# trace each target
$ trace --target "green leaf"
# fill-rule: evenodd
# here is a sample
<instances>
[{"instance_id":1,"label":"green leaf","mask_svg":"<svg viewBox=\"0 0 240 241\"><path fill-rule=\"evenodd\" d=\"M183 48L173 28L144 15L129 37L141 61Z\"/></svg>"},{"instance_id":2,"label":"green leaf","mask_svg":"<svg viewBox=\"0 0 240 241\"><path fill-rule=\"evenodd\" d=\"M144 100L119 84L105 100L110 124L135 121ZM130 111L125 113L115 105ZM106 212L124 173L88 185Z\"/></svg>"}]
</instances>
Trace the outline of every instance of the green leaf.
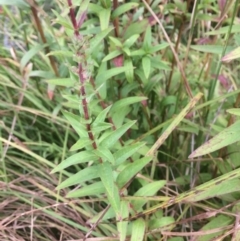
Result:
<instances>
[{"instance_id":1,"label":"green leaf","mask_svg":"<svg viewBox=\"0 0 240 241\"><path fill-rule=\"evenodd\" d=\"M160 57L150 56L151 62L151 66L154 68L161 70L169 71L172 69L170 68L168 63L163 61L160 59L158 58Z\"/></svg>"},{"instance_id":2,"label":"green leaf","mask_svg":"<svg viewBox=\"0 0 240 241\"><path fill-rule=\"evenodd\" d=\"M124 67L110 68L112 69L102 71L98 74L96 78L97 80L100 79L101 79L101 82L103 82L113 77L114 76L115 76L128 70L127 69L124 65Z\"/></svg>"},{"instance_id":3,"label":"green leaf","mask_svg":"<svg viewBox=\"0 0 240 241\"><path fill-rule=\"evenodd\" d=\"M222 54L225 47L224 46L210 45L192 45L191 48L195 50L207 53L217 54L221 55ZM231 52L229 51L233 50L233 47L227 47L226 52Z\"/></svg>"},{"instance_id":4,"label":"green leaf","mask_svg":"<svg viewBox=\"0 0 240 241\"><path fill-rule=\"evenodd\" d=\"M93 53L96 47L98 47L102 41L113 29L113 27L110 27L102 31L93 37L90 41L90 52Z\"/></svg>"},{"instance_id":5,"label":"green leaf","mask_svg":"<svg viewBox=\"0 0 240 241\"><path fill-rule=\"evenodd\" d=\"M229 31L229 26L227 26L223 27L219 28L219 29L204 33L206 35L212 35L227 34ZM240 32L239 25L232 25L231 28L231 33L238 33Z\"/></svg>"},{"instance_id":6,"label":"green leaf","mask_svg":"<svg viewBox=\"0 0 240 241\"><path fill-rule=\"evenodd\" d=\"M150 73L151 69L151 61L149 57L146 56L142 58L142 65L144 73L146 78L149 78Z\"/></svg>"},{"instance_id":7,"label":"green leaf","mask_svg":"<svg viewBox=\"0 0 240 241\"><path fill-rule=\"evenodd\" d=\"M107 129L112 128L112 124L104 122L100 123L99 121L99 123L92 125L92 132L95 134L93 135L98 134L103 131Z\"/></svg>"},{"instance_id":8,"label":"green leaf","mask_svg":"<svg viewBox=\"0 0 240 241\"><path fill-rule=\"evenodd\" d=\"M101 164L100 163L100 167L98 170L101 180L106 190L109 202L113 208L117 216L120 214L120 198L117 187L116 187L114 183L113 172L111 165L109 162L105 162Z\"/></svg>"},{"instance_id":9,"label":"green leaf","mask_svg":"<svg viewBox=\"0 0 240 241\"><path fill-rule=\"evenodd\" d=\"M125 55L130 56L131 54L131 52L129 48L125 47L123 47L122 50Z\"/></svg>"},{"instance_id":10,"label":"green leaf","mask_svg":"<svg viewBox=\"0 0 240 241\"><path fill-rule=\"evenodd\" d=\"M100 146L103 146L107 148L110 148L114 146L115 144L124 133L132 126L137 122L135 121L131 121L127 122L127 123L123 125L119 128L113 131L102 140L100 144L102 145Z\"/></svg>"},{"instance_id":11,"label":"green leaf","mask_svg":"<svg viewBox=\"0 0 240 241\"><path fill-rule=\"evenodd\" d=\"M134 195L135 196L140 196L144 197L151 196L155 195L166 183L165 179L160 181L155 181L151 183L145 185L137 191ZM134 208L134 210L140 211L141 208L146 204L148 200L142 198L142 200L134 200L132 201L132 205Z\"/></svg>"},{"instance_id":12,"label":"green leaf","mask_svg":"<svg viewBox=\"0 0 240 241\"><path fill-rule=\"evenodd\" d=\"M58 190L74 185L78 185L84 183L84 182L92 180L99 177L99 175L100 165L94 165L96 166L91 166L87 167L82 170L71 176L60 184L58 185L56 189Z\"/></svg>"},{"instance_id":13,"label":"green leaf","mask_svg":"<svg viewBox=\"0 0 240 241\"><path fill-rule=\"evenodd\" d=\"M115 165L117 166L123 163L126 159L130 157L135 153L142 147L146 144L144 143L139 143L140 142L130 145L125 146L120 148L118 151L113 154L114 156L115 161Z\"/></svg>"},{"instance_id":14,"label":"green leaf","mask_svg":"<svg viewBox=\"0 0 240 241\"><path fill-rule=\"evenodd\" d=\"M128 222L126 221L121 221L117 223L117 228L119 233L120 239L120 241L125 241L126 239L127 230ZM121 217L120 220L127 218L128 218L129 213L128 208L128 202L124 201L121 201L120 216Z\"/></svg>"},{"instance_id":15,"label":"green leaf","mask_svg":"<svg viewBox=\"0 0 240 241\"><path fill-rule=\"evenodd\" d=\"M240 121L237 121L229 127L226 128L217 135L205 143L193 152L192 153L189 157L190 158L192 158L200 156L213 152L222 148L229 145L234 143L240 141L240 134L239 136L240 130Z\"/></svg>"},{"instance_id":16,"label":"green leaf","mask_svg":"<svg viewBox=\"0 0 240 241\"><path fill-rule=\"evenodd\" d=\"M23 0L9 0L11 1L7 0L0 0L0 5L12 6L22 8L26 7L30 7L29 4L28 4Z\"/></svg>"},{"instance_id":17,"label":"green leaf","mask_svg":"<svg viewBox=\"0 0 240 241\"><path fill-rule=\"evenodd\" d=\"M114 10L111 17L114 19L124 13L130 10L139 6L139 3L131 2L132 3L128 3L122 4Z\"/></svg>"},{"instance_id":18,"label":"green leaf","mask_svg":"<svg viewBox=\"0 0 240 241\"><path fill-rule=\"evenodd\" d=\"M105 146L99 146L98 149L93 151L94 152L96 156L100 157L104 162L107 161L113 164L115 163L115 161L114 157L109 149L105 148Z\"/></svg>"},{"instance_id":19,"label":"green leaf","mask_svg":"<svg viewBox=\"0 0 240 241\"><path fill-rule=\"evenodd\" d=\"M97 182L92 184L91 184L80 188L80 189L72 191L67 194L67 198L78 198L88 196L94 196L102 194L105 192L105 187L104 187L102 182Z\"/></svg>"},{"instance_id":20,"label":"green leaf","mask_svg":"<svg viewBox=\"0 0 240 241\"><path fill-rule=\"evenodd\" d=\"M91 139L90 141L89 138L82 138L78 140L70 149L70 151L75 151L81 149L90 145L91 145L92 141L91 143Z\"/></svg>"},{"instance_id":21,"label":"green leaf","mask_svg":"<svg viewBox=\"0 0 240 241\"><path fill-rule=\"evenodd\" d=\"M126 67L125 74L126 77L129 83L132 83L133 81L134 76L133 67L132 60L127 58L127 59L124 60L124 66Z\"/></svg>"},{"instance_id":22,"label":"green leaf","mask_svg":"<svg viewBox=\"0 0 240 241\"><path fill-rule=\"evenodd\" d=\"M28 51L24 54L20 62L21 70L23 70L26 65L39 51L43 49L46 45L40 44L42 45L37 45L33 47Z\"/></svg>"},{"instance_id":23,"label":"green leaf","mask_svg":"<svg viewBox=\"0 0 240 241\"><path fill-rule=\"evenodd\" d=\"M142 218L138 218L140 219L135 220L132 225L132 230L131 241L142 241L144 238L145 230L146 226L145 228L145 222Z\"/></svg>"},{"instance_id":24,"label":"green leaf","mask_svg":"<svg viewBox=\"0 0 240 241\"><path fill-rule=\"evenodd\" d=\"M227 112L234 115L239 116L240 116L240 109L238 108L231 108L233 109L228 109Z\"/></svg>"},{"instance_id":25,"label":"green leaf","mask_svg":"<svg viewBox=\"0 0 240 241\"><path fill-rule=\"evenodd\" d=\"M124 47L129 48L136 42L139 37L139 34L134 34L136 35L132 35L131 37L126 40L125 41L123 45Z\"/></svg>"},{"instance_id":26,"label":"green leaf","mask_svg":"<svg viewBox=\"0 0 240 241\"><path fill-rule=\"evenodd\" d=\"M111 8L111 0L100 0L101 4L104 8Z\"/></svg>"},{"instance_id":27,"label":"green leaf","mask_svg":"<svg viewBox=\"0 0 240 241\"><path fill-rule=\"evenodd\" d=\"M129 38L133 35L136 34L140 34L144 32L149 24L148 19L143 19L142 21L138 21L129 25L124 34L124 39L128 39Z\"/></svg>"},{"instance_id":28,"label":"green leaf","mask_svg":"<svg viewBox=\"0 0 240 241\"><path fill-rule=\"evenodd\" d=\"M76 81L70 78L56 78L52 79L44 80L49 84L51 84L60 86L69 87L73 87L76 83Z\"/></svg>"},{"instance_id":29,"label":"green leaf","mask_svg":"<svg viewBox=\"0 0 240 241\"><path fill-rule=\"evenodd\" d=\"M108 28L110 19L111 9L109 8L107 9L102 9L98 14L100 21L101 30L104 30Z\"/></svg>"},{"instance_id":30,"label":"green leaf","mask_svg":"<svg viewBox=\"0 0 240 241\"><path fill-rule=\"evenodd\" d=\"M54 74L50 71L46 71L36 70L35 71L31 71L29 75L29 77L40 77L46 79L54 78Z\"/></svg>"},{"instance_id":31,"label":"green leaf","mask_svg":"<svg viewBox=\"0 0 240 241\"><path fill-rule=\"evenodd\" d=\"M136 96L134 97L130 97L122 99L119 100L114 103L111 109L110 113L116 112L119 110L117 109L123 108L132 104L143 101L143 100L147 100L147 97L140 97Z\"/></svg>"},{"instance_id":32,"label":"green leaf","mask_svg":"<svg viewBox=\"0 0 240 241\"><path fill-rule=\"evenodd\" d=\"M52 9L51 9L54 14L54 15L58 18L54 20L54 22L59 24L63 26L68 29L73 30L73 27L69 19L69 18L64 17L59 14L56 10Z\"/></svg>"},{"instance_id":33,"label":"green leaf","mask_svg":"<svg viewBox=\"0 0 240 241\"><path fill-rule=\"evenodd\" d=\"M152 44L152 37L151 28L149 25L146 30L143 43L143 47L144 49L148 49Z\"/></svg>"},{"instance_id":34,"label":"green leaf","mask_svg":"<svg viewBox=\"0 0 240 241\"><path fill-rule=\"evenodd\" d=\"M126 118L125 118L130 112L132 108L130 106L126 106L125 108L118 109L118 111L115 111L111 116L114 124L116 128L118 128L122 126Z\"/></svg>"},{"instance_id":35,"label":"green leaf","mask_svg":"<svg viewBox=\"0 0 240 241\"><path fill-rule=\"evenodd\" d=\"M152 219L149 223L149 229L152 230L161 228L165 228L164 231L167 228L169 230L174 228L174 224L175 221L173 217L163 217L156 219ZM172 223L173 225L171 225Z\"/></svg>"},{"instance_id":36,"label":"green leaf","mask_svg":"<svg viewBox=\"0 0 240 241\"><path fill-rule=\"evenodd\" d=\"M104 122L106 118L108 113L110 110L112 106L112 105L109 106L105 108L105 109L100 112L94 121L92 125L94 125L92 126L99 124L97 123L101 123Z\"/></svg>"},{"instance_id":37,"label":"green leaf","mask_svg":"<svg viewBox=\"0 0 240 241\"><path fill-rule=\"evenodd\" d=\"M143 158L128 164L126 166L118 176L117 178L117 182L120 189L121 188L129 181L139 172L144 168L144 166L148 164L152 159L151 157L145 157Z\"/></svg>"},{"instance_id":38,"label":"green leaf","mask_svg":"<svg viewBox=\"0 0 240 241\"><path fill-rule=\"evenodd\" d=\"M131 55L129 56L141 56L146 55L146 51L143 49L139 49L137 50L131 51Z\"/></svg>"},{"instance_id":39,"label":"green leaf","mask_svg":"<svg viewBox=\"0 0 240 241\"><path fill-rule=\"evenodd\" d=\"M102 11L103 7L101 7L101 6L97 4L89 3L88 7L88 11L91 13L92 12L96 14L96 15L100 12Z\"/></svg>"},{"instance_id":40,"label":"green leaf","mask_svg":"<svg viewBox=\"0 0 240 241\"><path fill-rule=\"evenodd\" d=\"M117 38L110 36L109 37L110 41L116 46L114 47L122 47L122 42Z\"/></svg>"},{"instance_id":41,"label":"green leaf","mask_svg":"<svg viewBox=\"0 0 240 241\"><path fill-rule=\"evenodd\" d=\"M217 217L212 218L210 222L203 227L203 228L198 231L202 233L202 235L195 238L196 241L209 241L216 240L216 237L220 236L226 232L226 231L224 228L231 224L233 221L234 220L230 217L225 215L220 215L222 214L218 215L217 216ZM218 229L218 231L208 234L204 234L207 233L210 231L214 229ZM224 229L221 229L222 228Z\"/></svg>"},{"instance_id":42,"label":"green leaf","mask_svg":"<svg viewBox=\"0 0 240 241\"><path fill-rule=\"evenodd\" d=\"M166 128L162 134L151 148L148 152L147 154L148 156L155 155L158 149L164 142L172 132L177 126L184 118L188 112L190 112L202 96L203 94L201 93L199 93L193 97L187 105L173 120L170 125Z\"/></svg>"},{"instance_id":43,"label":"green leaf","mask_svg":"<svg viewBox=\"0 0 240 241\"><path fill-rule=\"evenodd\" d=\"M122 54L123 53L119 50L115 50L111 52L106 56L104 57L102 61L105 62L109 60L113 59L118 56Z\"/></svg>"},{"instance_id":44,"label":"green leaf","mask_svg":"<svg viewBox=\"0 0 240 241\"><path fill-rule=\"evenodd\" d=\"M52 51L45 56L52 56L50 55L54 56L67 57L73 57L74 53L73 55L73 52L65 50L59 50L55 51Z\"/></svg>"},{"instance_id":45,"label":"green leaf","mask_svg":"<svg viewBox=\"0 0 240 241\"><path fill-rule=\"evenodd\" d=\"M145 52L148 52L150 54L152 54L165 48L169 46L170 45L166 42L163 42L163 43L153 46L152 46L148 49L149 50Z\"/></svg>"},{"instance_id":46,"label":"green leaf","mask_svg":"<svg viewBox=\"0 0 240 241\"><path fill-rule=\"evenodd\" d=\"M239 47L235 49L226 55L221 59L222 61L228 63L232 60L236 59L240 57L240 47Z\"/></svg>"},{"instance_id":47,"label":"green leaf","mask_svg":"<svg viewBox=\"0 0 240 241\"><path fill-rule=\"evenodd\" d=\"M73 0L72 4L74 5L72 6L80 6L80 11L83 12L87 10L88 10L89 6L89 4L90 0L83 0L81 1L77 0Z\"/></svg>"},{"instance_id":48,"label":"green leaf","mask_svg":"<svg viewBox=\"0 0 240 241\"><path fill-rule=\"evenodd\" d=\"M239 192L240 190L240 180L237 178L230 180L226 180L218 183L215 185L213 185L204 190L197 192L197 195L192 195L185 199L186 202L195 202L208 199L214 197L218 197L222 195L229 194L235 192Z\"/></svg>"},{"instance_id":49,"label":"green leaf","mask_svg":"<svg viewBox=\"0 0 240 241\"><path fill-rule=\"evenodd\" d=\"M65 117L69 122L71 125L81 138L88 137L88 134L86 130L86 126L80 123L80 117L69 112L65 111L63 111L63 113Z\"/></svg>"},{"instance_id":50,"label":"green leaf","mask_svg":"<svg viewBox=\"0 0 240 241\"><path fill-rule=\"evenodd\" d=\"M69 157L63 161L56 167L51 171L51 173L55 173L56 172L61 171L72 165L75 165L81 163L92 161L94 161L98 159L98 155L97 157L93 152L89 151L82 151L79 153L77 153Z\"/></svg>"}]
</instances>

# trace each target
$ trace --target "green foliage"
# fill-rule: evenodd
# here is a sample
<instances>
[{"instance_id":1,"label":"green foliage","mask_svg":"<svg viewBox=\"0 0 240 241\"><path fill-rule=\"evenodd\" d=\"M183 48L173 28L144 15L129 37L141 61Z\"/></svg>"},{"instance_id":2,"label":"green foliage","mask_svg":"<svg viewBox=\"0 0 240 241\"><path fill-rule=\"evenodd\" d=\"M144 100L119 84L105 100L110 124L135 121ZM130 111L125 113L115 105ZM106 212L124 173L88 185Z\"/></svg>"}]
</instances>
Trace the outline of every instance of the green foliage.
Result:
<instances>
[{"instance_id":1,"label":"green foliage","mask_svg":"<svg viewBox=\"0 0 240 241\"><path fill-rule=\"evenodd\" d=\"M239 53L239 26L233 23L238 15L239 1L231 1L222 7L223 1L195 1L194 6L187 1L173 1L163 4L160 0L152 1L150 6L144 1L112 1L108 0L94 1L85 0L53 1L0 1L2 33L1 37L0 94L0 113L2 117L0 124L1 159L0 173L2 189L0 200L3 205L0 240L8 240L11 235L17 240L75 240L81 238L116 240L159 240L182 241L186 235L195 240L223 240L227 233L231 240L239 240L233 213L238 213L239 187L239 121L228 117L228 113L239 116L238 63ZM205 158L193 159L208 154Z\"/></svg>"}]
</instances>

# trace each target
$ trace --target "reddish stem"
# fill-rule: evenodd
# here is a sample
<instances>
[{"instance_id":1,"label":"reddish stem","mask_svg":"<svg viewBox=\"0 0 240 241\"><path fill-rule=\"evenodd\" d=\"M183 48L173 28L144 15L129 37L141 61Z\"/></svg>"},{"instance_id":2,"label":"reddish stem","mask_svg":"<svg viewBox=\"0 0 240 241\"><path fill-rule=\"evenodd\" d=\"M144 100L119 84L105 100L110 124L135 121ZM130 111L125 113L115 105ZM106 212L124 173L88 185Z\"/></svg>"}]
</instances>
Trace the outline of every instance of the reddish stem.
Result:
<instances>
[{"instance_id":1,"label":"reddish stem","mask_svg":"<svg viewBox=\"0 0 240 241\"><path fill-rule=\"evenodd\" d=\"M74 32L75 36L78 36L76 37L80 36L78 29L78 27L74 11L73 7L72 2L71 0L68 0L69 9L69 13L73 27L74 27Z\"/></svg>"},{"instance_id":2,"label":"reddish stem","mask_svg":"<svg viewBox=\"0 0 240 241\"><path fill-rule=\"evenodd\" d=\"M82 97L82 104L84 115L85 120L88 122L90 119L88 105L86 97L85 84L87 80L87 78L85 74L83 73L87 72L84 68L82 64L82 63L79 62L78 65L78 71L79 81L81 86L80 89L80 93ZM80 39L81 36L79 32L79 27L81 26L78 26L75 15L71 0L68 0L69 11L69 15L73 26L74 28L74 34L77 39ZM97 145L94 139L94 136L91 129L91 124L87 122L86 127L89 138L92 142L92 145L93 149L97 149ZM76 54L85 60L86 60L86 56L78 51ZM99 162L102 163L102 159L100 158L99 157Z\"/></svg>"}]
</instances>

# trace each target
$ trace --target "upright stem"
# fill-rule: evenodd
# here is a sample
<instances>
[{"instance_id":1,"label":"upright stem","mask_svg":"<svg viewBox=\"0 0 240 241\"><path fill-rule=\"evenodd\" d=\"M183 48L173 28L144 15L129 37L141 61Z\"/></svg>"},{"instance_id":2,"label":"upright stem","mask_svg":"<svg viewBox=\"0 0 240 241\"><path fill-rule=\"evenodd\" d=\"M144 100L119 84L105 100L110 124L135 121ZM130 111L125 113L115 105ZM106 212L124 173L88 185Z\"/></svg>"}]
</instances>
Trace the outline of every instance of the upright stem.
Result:
<instances>
[{"instance_id":1,"label":"upright stem","mask_svg":"<svg viewBox=\"0 0 240 241\"><path fill-rule=\"evenodd\" d=\"M81 64L83 63L81 62L78 63L78 74L80 85L80 93L82 97L82 104L84 116L84 118L87 122L86 127L88 134L89 138L92 142L92 145L93 149L97 149L97 145L95 141L93 133L91 129L91 125L89 122L90 118L88 105L86 97L85 84L88 79L87 75L85 73L88 71L84 68L87 68L87 63L86 59L87 57L84 53L80 53L80 50L77 50L76 55L82 58L83 59L85 64ZM75 14L72 3L72 0L68 0L69 11L69 15L74 29L74 32L75 38L81 40L82 36L79 32L80 24L77 24L78 21L76 19ZM100 157L99 162L102 163L102 159Z\"/></svg>"}]
</instances>

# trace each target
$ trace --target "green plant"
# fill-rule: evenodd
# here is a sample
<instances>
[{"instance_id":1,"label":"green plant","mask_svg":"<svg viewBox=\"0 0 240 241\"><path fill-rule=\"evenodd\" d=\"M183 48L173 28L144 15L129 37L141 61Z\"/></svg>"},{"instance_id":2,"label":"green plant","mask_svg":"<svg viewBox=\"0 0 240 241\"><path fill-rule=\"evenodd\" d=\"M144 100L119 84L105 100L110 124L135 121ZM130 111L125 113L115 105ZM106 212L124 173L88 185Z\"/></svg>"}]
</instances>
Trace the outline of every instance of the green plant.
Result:
<instances>
[{"instance_id":1,"label":"green plant","mask_svg":"<svg viewBox=\"0 0 240 241\"><path fill-rule=\"evenodd\" d=\"M192 157L210 153L206 146L221 138L227 138L214 151L232 143L233 139L225 137L238 129L238 122L227 128L233 122L233 118L228 119L223 110L238 106L238 100L233 99L240 93L235 82L237 67L233 65L222 65L220 60L233 59L231 51L238 43L238 24L234 25L234 20L237 15L238 1L200 1L174 1L164 4L160 1L88 1L54 1L50 4L44 1L1 1L3 13L0 20L10 27L2 29L2 40L7 39L1 47L0 72L1 81L0 104L3 119L1 123L1 188L0 199L4 206L1 221L0 239L9 240L12 234L18 240L95 240L183 240L186 235L192 240L216 240L232 233L231 238L238 240L234 220L238 211L239 187L239 164L238 148L233 145L200 159L187 159L190 152ZM195 147L217 135L200 149L193 153ZM237 90L227 93L232 89L225 83L229 78ZM236 132L234 141L239 141ZM227 100L219 106L219 101Z\"/></svg>"}]
</instances>

